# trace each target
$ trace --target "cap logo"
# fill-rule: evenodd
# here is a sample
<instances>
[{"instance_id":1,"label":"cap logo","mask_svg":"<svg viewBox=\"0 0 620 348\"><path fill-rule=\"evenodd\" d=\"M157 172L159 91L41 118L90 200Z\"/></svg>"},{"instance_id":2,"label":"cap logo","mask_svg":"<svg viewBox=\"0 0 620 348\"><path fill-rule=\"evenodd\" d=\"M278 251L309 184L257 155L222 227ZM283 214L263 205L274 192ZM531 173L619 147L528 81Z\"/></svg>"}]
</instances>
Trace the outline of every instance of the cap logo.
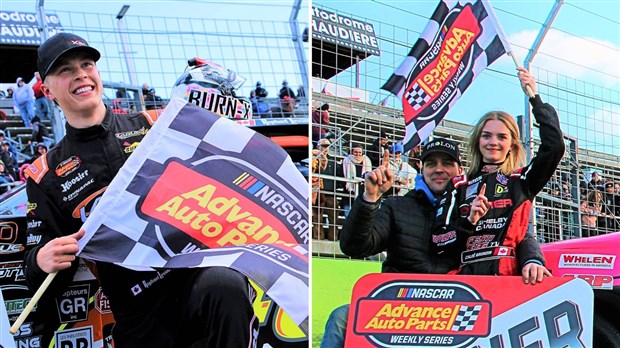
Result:
<instances>
[{"instance_id":1,"label":"cap logo","mask_svg":"<svg viewBox=\"0 0 620 348\"><path fill-rule=\"evenodd\" d=\"M83 41L75 39L73 40L68 41L68 44L74 46L87 46L87 44Z\"/></svg>"}]
</instances>

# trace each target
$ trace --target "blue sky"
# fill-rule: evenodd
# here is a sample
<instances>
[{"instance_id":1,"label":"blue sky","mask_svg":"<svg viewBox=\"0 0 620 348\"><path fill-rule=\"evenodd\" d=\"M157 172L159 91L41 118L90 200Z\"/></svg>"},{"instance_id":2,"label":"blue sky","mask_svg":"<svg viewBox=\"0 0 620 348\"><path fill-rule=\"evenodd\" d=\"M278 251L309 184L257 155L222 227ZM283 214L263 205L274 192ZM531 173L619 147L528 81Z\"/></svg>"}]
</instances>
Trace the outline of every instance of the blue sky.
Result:
<instances>
[{"instance_id":1,"label":"blue sky","mask_svg":"<svg viewBox=\"0 0 620 348\"><path fill-rule=\"evenodd\" d=\"M115 39L115 33L117 22L114 18L124 4L131 5L124 19L129 32L133 34L134 46L130 48L136 69L138 86L145 82L156 88L159 95L168 97L172 86L185 67L187 57L198 56L208 59L236 71L247 80L239 92L247 96L257 81L261 80L272 96L277 92L283 79L287 79L294 90L302 82L293 45L286 35L291 31L288 23L295 0L272 0L262 1L236 0L231 1L213 0L158 1L130 0L113 0L103 1L81 0L45 0L45 9L48 14L60 14L62 26L71 27L104 53L99 64L104 80L129 82L125 61L119 56L122 49ZM0 11L36 12L36 0L0 0ZM303 0L297 17L302 29L308 22L308 0ZM151 31L169 31L173 33L162 39ZM153 47L157 44L175 46L173 51ZM224 30L221 36L214 34L219 26ZM265 47L270 48L262 54L254 54ZM237 33L249 33L244 39ZM193 35L188 32L202 33L204 35ZM69 19L68 12L76 14Z\"/></svg>"},{"instance_id":2,"label":"blue sky","mask_svg":"<svg viewBox=\"0 0 620 348\"><path fill-rule=\"evenodd\" d=\"M128 13L136 15L153 16L161 16L166 15L173 17L214 18L256 19L280 21L288 20L293 0L267 0L263 1L241 0L222 1L218 0L195 0L191 1L181 0L163 0L159 1L147 0L108 0L104 1L84 0L44 0L45 7L49 10L75 11L108 14L117 14L124 4L131 5ZM0 0L0 10L13 10L35 12L36 0ZM307 9L300 11L300 18L307 18L308 14ZM306 7L309 2L303 1Z\"/></svg>"},{"instance_id":3,"label":"blue sky","mask_svg":"<svg viewBox=\"0 0 620 348\"><path fill-rule=\"evenodd\" d=\"M612 90L617 104L620 91L620 0L586 1L566 0L552 26L552 30L545 39L532 63L533 67L538 68L545 74L549 71ZM380 42L382 56L368 59L382 59L380 64L394 67L369 70L361 69L362 73L378 77L371 81L363 81L361 87L370 91L370 99L377 103L388 93L378 89L402 60L393 56L403 57L407 53L427 23L438 2L434 0L428 1L347 1L313 1L313 3L346 15L373 23L377 32L384 31L394 36L386 24L397 26L410 31L410 38L396 37ZM487 111L494 109L502 109L514 115L524 114L524 98L516 77L515 65L509 57L503 57L491 65L492 72L488 70L475 81L448 115L448 119L471 124ZM529 49L555 2L548 0L511 1L493 0L492 4L518 60L522 65ZM402 108L393 96L387 106ZM394 44L388 41L410 41L407 46ZM615 106L616 117L620 110ZM348 79L342 74L343 81ZM539 76L538 81L545 79Z\"/></svg>"}]
</instances>

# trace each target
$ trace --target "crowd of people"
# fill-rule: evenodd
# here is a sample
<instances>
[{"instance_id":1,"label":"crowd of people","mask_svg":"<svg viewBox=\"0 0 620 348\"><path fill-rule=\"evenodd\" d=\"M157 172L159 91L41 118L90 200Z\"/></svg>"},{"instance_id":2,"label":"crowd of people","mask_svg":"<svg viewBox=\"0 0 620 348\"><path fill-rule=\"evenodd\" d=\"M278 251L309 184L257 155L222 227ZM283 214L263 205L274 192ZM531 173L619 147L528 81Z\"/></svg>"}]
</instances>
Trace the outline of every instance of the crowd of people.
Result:
<instances>
[{"instance_id":1,"label":"crowd of people","mask_svg":"<svg viewBox=\"0 0 620 348\"><path fill-rule=\"evenodd\" d=\"M304 86L300 85L297 90L297 95L288 85L288 80L283 80L281 88L278 93L279 105L276 112L269 104L266 98L268 97L269 93L263 86L261 81L257 81L254 89L250 91L249 98L252 106L254 118L279 117L280 115L289 116L294 113L298 103L303 99L307 98Z\"/></svg>"},{"instance_id":2,"label":"crowd of people","mask_svg":"<svg viewBox=\"0 0 620 348\"><path fill-rule=\"evenodd\" d=\"M395 175L394 185L389 190L382 194L383 199L392 196L404 196L411 190L415 189L415 178L421 171L420 151L421 146L416 147L405 155L403 144L399 142L390 142L386 132L380 131L378 136L366 150L364 145L360 143L351 143L349 147L349 153L342 156L336 148L339 140L333 132L327 132L325 127L328 123L329 115L329 104L323 104L313 110L313 120L320 120L312 124L312 132L314 140L313 160L321 164L312 168L313 173L321 177L321 188L312 206L313 228L313 239L338 241L338 233L342 224L341 213L345 218L349 212L355 198L363 193L364 187L361 183L364 174L380 166L384 160L384 156L389 152L389 159L385 159L388 167ZM323 226L328 226L326 234Z\"/></svg>"}]
</instances>

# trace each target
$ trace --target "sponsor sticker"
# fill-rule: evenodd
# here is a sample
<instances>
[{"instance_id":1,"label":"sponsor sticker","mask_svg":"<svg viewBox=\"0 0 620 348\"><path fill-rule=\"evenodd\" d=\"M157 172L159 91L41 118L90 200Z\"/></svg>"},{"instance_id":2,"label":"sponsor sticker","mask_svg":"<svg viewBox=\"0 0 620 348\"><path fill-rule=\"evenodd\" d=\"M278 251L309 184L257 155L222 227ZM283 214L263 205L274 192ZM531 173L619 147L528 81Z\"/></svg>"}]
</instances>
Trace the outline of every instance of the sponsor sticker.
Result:
<instances>
[{"instance_id":1,"label":"sponsor sticker","mask_svg":"<svg viewBox=\"0 0 620 348\"><path fill-rule=\"evenodd\" d=\"M508 179L505 175L500 172L498 172L496 176L496 180L502 185L506 186L508 183Z\"/></svg>"},{"instance_id":2,"label":"sponsor sticker","mask_svg":"<svg viewBox=\"0 0 620 348\"><path fill-rule=\"evenodd\" d=\"M592 254L561 254L559 260L558 268L577 268L600 269L613 269L614 267L616 255Z\"/></svg>"},{"instance_id":3,"label":"sponsor sticker","mask_svg":"<svg viewBox=\"0 0 620 348\"><path fill-rule=\"evenodd\" d=\"M81 159L77 156L71 156L71 157L59 163L55 170L56 175L60 177L64 177L70 174L79 168L81 163Z\"/></svg>"},{"instance_id":4,"label":"sponsor sticker","mask_svg":"<svg viewBox=\"0 0 620 348\"><path fill-rule=\"evenodd\" d=\"M466 346L478 338L487 336L490 332L491 324L491 303L481 298L477 291L466 284L454 282L414 281L395 281L383 285L371 293L369 297L359 299L356 304L357 308L353 331L357 334L366 336L375 346L386 347L411 346Z\"/></svg>"},{"instance_id":5,"label":"sponsor sticker","mask_svg":"<svg viewBox=\"0 0 620 348\"><path fill-rule=\"evenodd\" d=\"M71 286L59 297L56 300L57 307L61 323L82 321L88 319L88 306L90 294L90 286L86 283L85 285Z\"/></svg>"},{"instance_id":6,"label":"sponsor sticker","mask_svg":"<svg viewBox=\"0 0 620 348\"><path fill-rule=\"evenodd\" d=\"M599 289L612 290L613 288L613 283L614 279L612 275L585 274L564 274L563 277L572 277L582 279L588 283L591 287L595 289Z\"/></svg>"},{"instance_id":7,"label":"sponsor sticker","mask_svg":"<svg viewBox=\"0 0 620 348\"><path fill-rule=\"evenodd\" d=\"M93 348L93 329L92 325L87 327L82 327L74 329L65 329L61 331L56 331L55 334L56 347L63 348Z\"/></svg>"},{"instance_id":8,"label":"sponsor sticker","mask_svg":"<svg viewBox=\"0 0 620 348\"><path fill-rule=\"evenodd\" d=\"M131 131L115 133L115 138L123 140L132 137L141 136L146 135L148 131L145 127L139 128L141 129Z\"/></svg>"},{"instance_id":9,"label":"sponsor sticker","mask_svg":"<svg viewBox=\"0 0 620 348\"><path fill-rule=\"evenodd\" d=\"M464 199L469 199L476 196L478 193L479 182L475 182L477 183L471 184L469 185L466 190L466 198Z\"/></svg>"}]
</instances>

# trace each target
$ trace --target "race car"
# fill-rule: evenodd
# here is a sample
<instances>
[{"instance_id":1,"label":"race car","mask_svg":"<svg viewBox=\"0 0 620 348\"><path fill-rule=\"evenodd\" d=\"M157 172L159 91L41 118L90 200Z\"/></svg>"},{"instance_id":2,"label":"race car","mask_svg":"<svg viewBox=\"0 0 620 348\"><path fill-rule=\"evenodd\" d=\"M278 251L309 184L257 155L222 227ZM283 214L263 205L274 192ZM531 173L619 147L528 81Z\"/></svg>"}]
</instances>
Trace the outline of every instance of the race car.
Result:
<instances>
[{"instance_id":1,"label":"race car","mask_svg":"<svg viewBox=\"0 0 620 348\"><path fill-rule=\"evenodd\" d=\"M594 322L593 339L594 347L620 347L620 320L617 314L620 310L620 261L618 257L620 250L620 233L612 233L594 237L574 239L540 245L545 255L547 266L555 277L573 277L585 280L594 289Z\"/></svg>"}]
</instances>

